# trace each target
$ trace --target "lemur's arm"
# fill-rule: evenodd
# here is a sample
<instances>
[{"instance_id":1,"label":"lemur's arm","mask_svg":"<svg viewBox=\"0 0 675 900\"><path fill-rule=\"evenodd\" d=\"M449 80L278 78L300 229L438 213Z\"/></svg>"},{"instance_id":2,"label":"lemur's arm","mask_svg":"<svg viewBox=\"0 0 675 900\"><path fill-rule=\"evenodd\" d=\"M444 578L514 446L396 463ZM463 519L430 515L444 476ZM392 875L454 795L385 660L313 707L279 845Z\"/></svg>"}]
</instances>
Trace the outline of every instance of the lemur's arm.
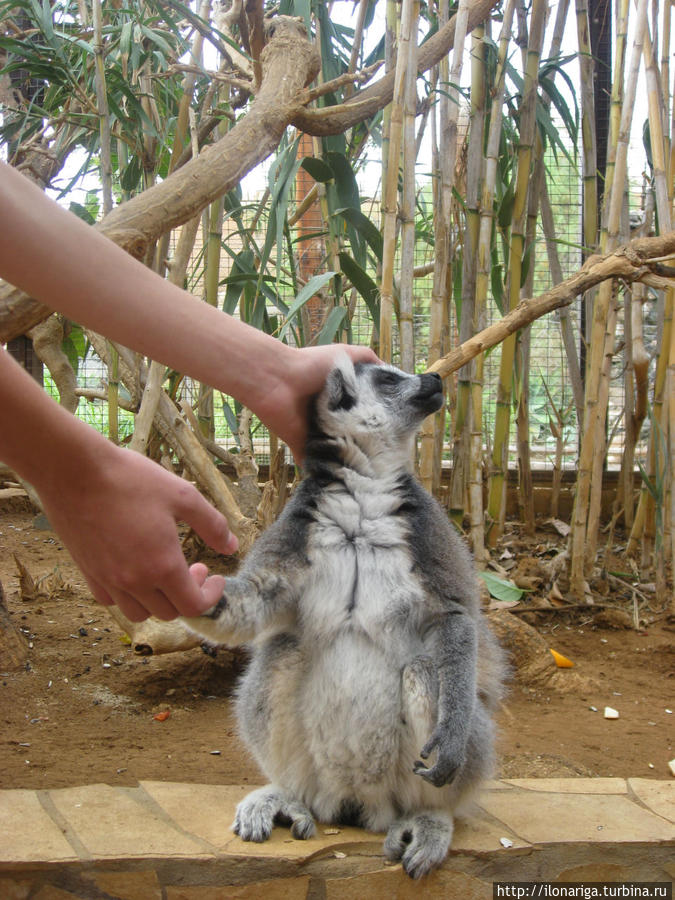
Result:
<instances>
[{"instance_id":1,"label":"lemur's arm","mask_svg":"<svg viewBox=\"0 0 675 900\"><path fill-rule=\"evenodd\" d=\"M198 617L185 619L186 625L208 640L233 646L249 642L262 631L268 628L282 628L293 623L297 598L301 594L308 567L305 551L308 519L304 511L300 488L278 520L259 538L238 574L227 578L222 597L214 607Z\"/></svg>"},{"instance_id":2,"label":"lemur's arm","mask_svg":"<svg viewBox=\"0 0 675 900\"><path fill-rule=\"evenodd\" d=\"M436 663L439 689L437 722L431 737L421 750L422 760L426 760L433 751L437 751L437 760L430 768L418 760L414 766L414 772L438 787L450 782L465 760L467 743L476 695L476 670L477 638L475 622L469 613L459 604L452 604L452 608L441 615L435 627Z\"/></svg>"},{"instance_id":3,"label":"lemur's arm","mask_svg":"<svg viewBox=\"0 0 675 900\"><path fill-rule=\"evenodd\" d=\"M190 628L209 641L235 646L249 642L261 631L270 627L282 627L293 622L294 590L286 577L273 569L260 569L256 573L248 572L227 578L223 594L217 604L199 617L183 619Z\"/></svg>"}]
</instances>

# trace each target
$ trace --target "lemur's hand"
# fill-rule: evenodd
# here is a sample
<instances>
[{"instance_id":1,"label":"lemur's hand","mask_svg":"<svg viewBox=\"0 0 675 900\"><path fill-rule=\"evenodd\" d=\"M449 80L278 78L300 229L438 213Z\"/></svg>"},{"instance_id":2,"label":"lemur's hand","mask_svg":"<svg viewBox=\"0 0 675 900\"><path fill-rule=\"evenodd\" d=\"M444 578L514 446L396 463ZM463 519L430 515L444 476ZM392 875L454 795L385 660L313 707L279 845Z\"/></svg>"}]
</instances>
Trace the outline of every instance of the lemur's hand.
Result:
<instances>
[{"instance_id":1,"label":"lemur's hand","mask_svg":"<svg viewBox=\"0 0 675 900\"><path fill-rule=\"evenodd\" d=\"M421 760L417 760L413 767L414 774L419 775L427 781L437 787L441 787L451 782L460 768L464 764L466 756L466 748L464 740L458 736L456 732L446 726L438 725L434 731L430 739L420 751ZM434 765L428 768L422 760L426 760L434 750L437 750L437 759Z\"/></svg>"}]
</instances>

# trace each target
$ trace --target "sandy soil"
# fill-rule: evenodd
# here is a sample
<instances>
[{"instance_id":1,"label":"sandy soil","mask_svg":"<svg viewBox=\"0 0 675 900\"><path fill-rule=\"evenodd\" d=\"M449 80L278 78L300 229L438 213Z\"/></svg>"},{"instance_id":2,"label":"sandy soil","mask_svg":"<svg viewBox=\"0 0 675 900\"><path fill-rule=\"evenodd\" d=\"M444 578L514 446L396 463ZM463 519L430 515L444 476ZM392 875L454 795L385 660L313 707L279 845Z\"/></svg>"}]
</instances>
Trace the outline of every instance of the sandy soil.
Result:
<instances>
[{"instance_id":1,"label":"sandy soil","mask_svg":"<svg viewBox=\"0 0 675 900\"><path fill-rule=\"evenodd\" d=\"M0 674L0 788L44 788L98 782L129 786L146 779L211 783L259 783L260 774L238 739L230 701L237 677L246 661L243 654L220 650L214 658L199 649L159 657L137 657L105 610L91 600L84 581L53 532L34 527L35 513L20 507L0 508L0 578L13 621L22 630L30 646L25 670ZM603 629L594 625L588 612L547 615L539 629L549 644L576 663L570 678L554 690L514 684L500 717L500 775L504 777L551 776L604 776L669 778L668 763L674 756L675 667L672 625L656 614L643 631ZM39 585L42 595L30 601L21 599L15 552ZM605 705L619 710L618 721L602 718Z\"/></svg>"}]
</instances>

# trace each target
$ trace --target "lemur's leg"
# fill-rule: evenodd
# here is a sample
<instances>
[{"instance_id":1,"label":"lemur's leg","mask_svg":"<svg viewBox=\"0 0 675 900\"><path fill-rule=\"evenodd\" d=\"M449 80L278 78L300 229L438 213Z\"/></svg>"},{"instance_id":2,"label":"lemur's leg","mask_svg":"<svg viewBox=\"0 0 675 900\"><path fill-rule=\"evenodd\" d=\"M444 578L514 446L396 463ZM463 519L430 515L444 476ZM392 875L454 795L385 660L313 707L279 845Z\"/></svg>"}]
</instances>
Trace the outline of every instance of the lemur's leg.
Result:
<instances>
[{"instance_id":1,"label":"lemur's leg","mask_svg":"<svg viewBox=\"0 0 675 900\"><path fill-rule=\"evenodd\" d=\"M389 860L401 860L404 869L411 878L417 879L425 875L433 869L442 864L449 850L453 833L453 819L448 813L434 812L421 812L394 822L389 828L384 845L385 854Z\"/></svg>"},{"instance_id":2,"label":"lemur's leg","mask_svg":"<svg viewBox=\"0 0 675 900\"><path fill-rule=\"evenodd\" d=\"M417 756L420 747L428 741L437 720L439 686L436 672L431 658L426 656L417 656L403 668L401 679L401 714L406 723L408 732L413 741L412 752Z\"/></svg>"},{"instance_id":3,"label":"lemur's leg","mask_svg":"<svg viewBox=\"0 0 675 900\"><path fill-rule=\"evenodd\" d=\"M244 841L262 842L268 839L275 824L290 826L292 836L297 839L306 840L315 834L315 825L310 811L301 803L290 799L281 788L271 784L252 792L238 804L233 827L234 832Z\"/></svg>"}]
</instances>

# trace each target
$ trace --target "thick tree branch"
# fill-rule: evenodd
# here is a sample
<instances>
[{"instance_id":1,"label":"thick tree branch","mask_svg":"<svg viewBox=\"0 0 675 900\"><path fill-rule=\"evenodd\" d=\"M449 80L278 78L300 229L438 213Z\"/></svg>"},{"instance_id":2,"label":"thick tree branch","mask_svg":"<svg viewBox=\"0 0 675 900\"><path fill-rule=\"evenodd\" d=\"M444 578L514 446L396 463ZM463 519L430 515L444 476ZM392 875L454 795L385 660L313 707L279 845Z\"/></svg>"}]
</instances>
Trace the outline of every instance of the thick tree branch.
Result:
<instances>
[{"instance_id":1,"label":"thick tree branch","mask_svg":"<svg viewBox=\"0 0 675 900\"><path fill-rule=\"evenodd\" d=\"M164 233L184 223L238 183L241 178L276 149L289 122L297 111L304 95L303 90L316 76L320 62L302 27L296 20L278 16L272 21L268 43L260 54L264 78L248 113L217 142L192 159L165 180L115 208L94 227L137 258L143 258L148 247ZM0 341L6 341L25 332L47 316L51 310L8 285L0 289Z\"/></svg>"},{"instance_id":2,"label":"thick tree branch","mask_svg":"<svg viewBox=\"0 0 675 900\"><path fill-rule=\"evenodd\" d=\"M302 131L315 136L325 136L341 133L375 114L392 100L394 85L395 70L393 69L374 84L356 94L347 102L339 106L319 109L301 109L292 120L292 124ZM453 16L439 31L418 48L418 72L422 73L427 71L452 49L454 42L456 16ZM467 34L487 19L491 11L497 4L499 0L476 0L470 6L467 28Z\"/></svg>"},{"instance_id":3,"label":"thick tree branch","mask_svg":"<svg viewBox=\"0 0 675 900\"><path fill-rule=\"evenodd\" d=\"M641 281L654 285L656 279L661 280L659 287L673 286L673 282L667 282L659 272L664 270L659 261L675 254L675 231L661 236L637 239L604 256L596 255L590 257L578 272L537 298L522 300L518 306L498 321L472 337L433 364L428 371L436 372L442 377L446 377L477 356L502 342L507 336L520 330L535 320L559 308L567 306L578 296L603 281L613 278L619 278L628 282Z\"/></svg>"}]
</instances>

